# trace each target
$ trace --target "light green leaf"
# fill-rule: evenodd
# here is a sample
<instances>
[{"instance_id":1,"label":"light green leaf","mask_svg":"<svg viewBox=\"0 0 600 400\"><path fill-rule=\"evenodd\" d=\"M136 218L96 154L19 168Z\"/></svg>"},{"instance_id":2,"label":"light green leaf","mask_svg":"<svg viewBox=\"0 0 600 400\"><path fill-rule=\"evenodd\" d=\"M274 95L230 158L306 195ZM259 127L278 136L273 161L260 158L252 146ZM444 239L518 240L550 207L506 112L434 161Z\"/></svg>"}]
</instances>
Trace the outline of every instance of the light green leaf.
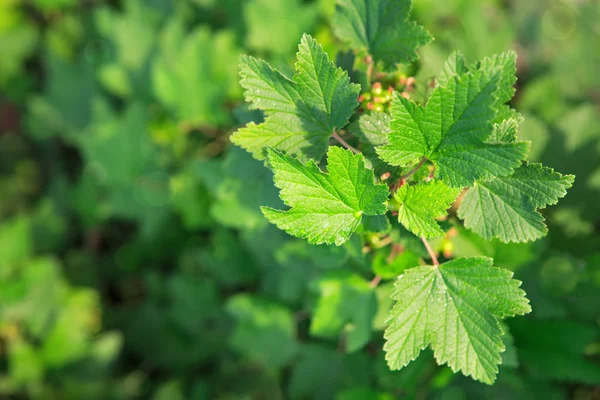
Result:
<instances>
[{"instance_id":1,"label":"light green leaf","mask_svg":"<svg viewBox=\"0 0 600 400\"><path fill-rule=\"evenodd\" d=\"M304 164L297 159L276 150L268 149L269 162L274 172L275 185L280 189L280 196L284 203L291 208L285 211L262 206L262 211L269 221L294 236L305 238L311 243L316 244L324 243L340 245L347 241L361 221L362 215L382 215L387 211L386 202L388 195L388 189L386 185L374 183L373 172L365 168L363 156L338 147L330 147L328 154L328 173L323 173L313 161Z\"/></svg>"},{"instance_id":2,"label":"light green leaf","mask_svg":"<svg viewBox=\"0 0 600 400\"><path fill-rule=\"evenodd\" d=\"M411 0L338 0L333 21L334 31L339 38L350 43L355 50L365 50L374 57L376 61L382 61L386 69L392 69L397 63L410 63L418 58L416 50L433 40L431 35L421 26L409 19L411 8Z\"/></svg>"},{"instance_id":3,"label":"light green leaf","mask_svg":"<svg viewBox=\"0 0 600 400\"><path fill-rule=\"evenodd\" d=\"M444 233L435 219L445 216L447 210L456 199L461 192L461 188L451 188L440 181L430 181L432 182L412 186L404 185L398 189L394 196L394 200L399 203L398 212L398 220L409 230L416 235L431 238L442 236Z\"/></svg>"},{"instance_id":4,"label":"light green leaf","mask_svg":"<svg viewBox=\"0 0 600 400\"><path fill-rule=\"evenodd\" d=\"M499 124L495 124L492 133L488 139L488 142L493 143L511 143L515 142L519 124L516 119L511 118L503 121Z\"/></svg>"},{"instance_id":5,"label":"light green leaf","mask_svg":"<svg viewBox=\"0 0 600 400\"><path fill-rule=\"evenodd\" d=\"M475 180L509 175L523 161L528 149L527 143L506 143L489 141L502 108L497 99L504 98L511 89L506 87L511 82L506 76L506 69L489 61L484 60L481 67L461 76L452 76L448 78L445 86L438 86L431 95L426 107L418 105L398 95L394 99L391 110L392 118L391 127L392 131L389 135L390 143L377 149L381 158L392 165L406 166L424 157L432 161L436 167L435 177L454 187L472 186Z\"/></svg>"},{"instance_id":6,"label":"light green leaf","mask_svg":"<svg viewBox=\"0 0 600 400\"><path fill-rule=\"evenodd\" d=\"M501 353L504 349L500 318L528 313L531 309L523 291L519 288L520 282L512 279L512 272L494 267L492 259L483 257L457 259L438 266L424 266L410 269L397 280L393 294L396 303L390 312L385 336L386 342L384 348L389 367L393 369L400 369L416 358L423 349L430 345L439 364L447 363L451 368L484 383L492 384L498 371L498 365L501 361Z\"/></svg>"},{"instance_id":7,"label":"light green leaf","mask_svg":"<svg viewBox=\"0 0 600 400\"><path fill-rule=\"evenodd\" d=\"M271 52L277 55L287 55L294 51L298 38L305 32L311 32L313 26L317 20L317 8L315 4L308 4L298 0L251 0L243 2L245 20L248 31L246 38L247 45L254 50Z\"/></svg>"},{"instance_id":8,"label":"light green leaf","mask_svg":"<svg viewBox=\"0 0 600 400\"><path fill-rule=\"evenodd\" d=\"M304 35L297 54L296 73L291 80L272 68L264 61L248 56L241 56L241 85L246 89L245 96L251 107L264 110L267 116L266 121L260 124L251 123L235 132L231 138L232 142L251 152L256 159L263 159L266 147L271 147L304 158L320 159L325 152L332 132L346 125L358 104L359 85L351 84L347 73L330 62L327 55L319 44L310 35Z\"/></svg>"},{"instance_id":9,"label":"light green leaf","mask_svg":"<svg viewBox=\"0 0 600 400\"><path fill-rule=\"evenodd\" d=\"M457 76L461 76L468 73L469 69L464 54L459 50L455 50L450 56L444 65L442 69L437 77L437 84L441 86L447 86L449 82L453 77Z\"/></svg>"},{"instance_id":10,"label":"light green leaf","mask_svg":"<svg viewBox=\"0 0 600 400\"><path fill-rule=\"evenodd\" d=\"M329 338L335 338L342 332L346 332L346 351L351 352L361 349L370 340L374 317L377 310L377 302L375 293L369 282L357 275L344 270L334 270L312 282L311 286L318 295L318 300L311 319L310 334L316 337Z\"/></svg>"},{"instance_id":11,"label":"light green leaf","mask_svg":"<svg viewBox=\"0 0 600 400\"><path fill-rule=\"evenodd\" d=\"M365 158L368 167L374 169L375 173L379 176L387 172L391 173L389 179L396 179L400 173L400 168L391 166L380 159L376 151L376 146L382 146L388 144L388 135L390 131L390 124L391 118L387 113L381 112L373 112L373 113L361 115L358 119L349 126L348 130L360 140L360 149Z\"/></svg>"},{"instance_id":12,"label":"light green leaf","mask_svg":"<svg viewBox=\"0 0 600 400\"><path fill-rule=\"evenodd\" d=\"M229 298L226 305L227 312L235 319L237 323L230 341L232 346L235 350L268 367L275 368L280 367L289 361L299 349L296 340L296 328L293 316L289 310L283 306L252 295L242 293Z\"/></svg>"},{"instance_id":13,"label":"light green leaf","mask_svg":"<svg viewBox=\"0 0 600 400\"><path fill-rule=\"evenodd\" d=\"M161 36L161 52L152 65L152 87L157 98L179 121L194 125L220 125L228 122L229 117L223 106L226 100L236 94L233 88L237 88L236 70L235 66L238 56L233 35L228 32L214 33L205 28L200 28L187 35L181 23L175 21L166 27Z\"/></svg>"},{"instance_id":14,"label":"light green leaf","mask_svg":"<svg viewBox=\"0 0 600 400\"><path fill-rule=\"evenodd\" d=\"M474 231L486 239L496 237L505 242L521 242L535 240L545 235L547 230L542 217L536 210L557 203L558 199L564 197L568 188L572 186L575 177L571 175L564 176L550 168L544 167L540 164L524 164L509 177L499 177L489 181L479 181L466 194L458 211L459 218L464 219L466 227Z\"/></svg>"}]
</instances>

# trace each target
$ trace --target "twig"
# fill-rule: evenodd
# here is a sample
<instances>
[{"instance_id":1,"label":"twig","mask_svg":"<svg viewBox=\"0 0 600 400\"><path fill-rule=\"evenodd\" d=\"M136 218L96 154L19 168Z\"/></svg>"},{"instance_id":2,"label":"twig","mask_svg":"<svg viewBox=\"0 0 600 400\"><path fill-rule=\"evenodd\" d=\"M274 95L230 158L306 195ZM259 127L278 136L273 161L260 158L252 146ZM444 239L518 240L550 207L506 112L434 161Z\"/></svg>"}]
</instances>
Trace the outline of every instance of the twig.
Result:
<instances>
[{"instance_id":1,"label":"twig","mask_svg":"<svg viewBox=\"0 0 600 400\"><path fill-rule=\"evenodd\" d=\"M365 61L367 64L366 79L367 77L367 85L370 89L370 87L372 83L373 70L374 66L374 61L372 57L373 56L368 55L365 59Z\"/></svg>"},{"instance_id":2,"label":"twig","mask_svg":"<svg viewBox=\"0 0 600 400\"><path fill-rule=\"evenodd\" d=\"M360 151L352 146L343 139L338 133L334 131L332 134L332 137L342 145L342 146L356 154L360 153Z\"/></svg>"},{"instance_id":3,"label":"twig","mask_svg":"<svg viewBox=\"0 0 600 400\"><path fill-rule=\"evenodd\" d=\"M382 278L380 275L376 275L370 282L370 287L373 288L377 287L377 286L380 282Z\"/></svg>"},{"instance_id":4,"label":"twig","mask_svg":"<svg viewBox=\"0 0 600 400\"><path fill-rule=\"evenodd\" d=\"M419 163L412 169L407 173L403 175L395 182L390 186L390 191L393 192L401 186L405 184L406 179L407 179L419 170L427 160L424 156Z\"/></svg>"},{"instance_id":5,"label":"twig","mask_svg":"<svg viewBox=\"0 0 600 400\"><path fill-rule=\"evenodd\" d=\"M424 164L427 160L424 156L419 163L411 170L407 173L403 175L398 179L400 180L405 180L407 179L419 170Z\"/></svg>"},{"instance_id":6,"label":"twig","mask_svg":"<svg viewBox=\"0 0 600 400\"><path fill-rule=\"evenodd\" d=\"M428 242L425 238L426 237L421 237L421 239L423 243L426 248L429 255L435 266L439 266L439 262L436 256Z\"/></svg>"}]
</instances>

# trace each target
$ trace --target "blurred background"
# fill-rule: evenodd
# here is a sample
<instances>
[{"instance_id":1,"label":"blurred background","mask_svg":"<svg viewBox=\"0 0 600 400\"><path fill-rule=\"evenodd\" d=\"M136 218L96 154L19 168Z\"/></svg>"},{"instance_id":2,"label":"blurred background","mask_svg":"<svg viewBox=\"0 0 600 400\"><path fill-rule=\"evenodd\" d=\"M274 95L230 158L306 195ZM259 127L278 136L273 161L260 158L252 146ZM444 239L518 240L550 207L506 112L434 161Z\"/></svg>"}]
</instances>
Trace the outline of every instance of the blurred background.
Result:
<instances>
[{"instance_id":1,"label":"blurred background","mask_svg":"<svg viewBox=\"0 0 600 400\"><path fill-rule=\"evenodd\" d=\"M513 48L519 54L516 108L526 117L518 135L533 142L529 159L578 176L567 197L545 211L551 233L540 241L518 245L487 242L460 228L458 235L436 242L449 256L488 255L500 266L514 270L531 300L534 313L507 322L506 350L496 386L481 385L437 365L428 351L401 371L388 371L381 348L385 314L390 306L391 275L374 289L368 284L375 269L385 270L389 258L363 255L360 243L341 247L311 246L272 227L262 216L258 207L278 201L270 171L242 150L229 145L228 135L238 127L263 117L244 105L236 67L241 52L258 56L290 74L302 32L312 33L334 60L343 46L333 37L329 23L335 0L0 0L0 399L375 399L600 399L600 2L593 0L413 0L413 15L436 39L420 51L421 59L410 70L419 85L433 77L452 50L461 49L470 61ZM344 336L356 329L353 313L367 306L372 314L367 345L357 349L344 346ZM395 262L412 267L422 249L401 237L408 251Z\"/></svg>"}]
</instances>

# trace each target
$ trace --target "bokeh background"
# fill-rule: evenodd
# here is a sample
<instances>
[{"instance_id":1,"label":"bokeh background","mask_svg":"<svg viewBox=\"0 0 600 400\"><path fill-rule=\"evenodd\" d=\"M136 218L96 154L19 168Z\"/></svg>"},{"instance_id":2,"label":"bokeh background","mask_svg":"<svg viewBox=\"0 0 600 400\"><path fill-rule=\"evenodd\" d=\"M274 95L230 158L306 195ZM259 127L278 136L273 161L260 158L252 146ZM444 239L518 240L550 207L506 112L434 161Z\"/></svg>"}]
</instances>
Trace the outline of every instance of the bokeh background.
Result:
<instances>
[{"instance_id":1,"label":"bokeh background","mask_svg":"<svg viewBox=\"0 0 600 400\"><path fill-rule=\"evenodd\" d=\"M600 399L600 2L593 0L413 0L413 15L436 39L420 51L421 60L410 70L420 84L434 76L453 49L461 49L471 61L512 48L519 53L516 107L525 117L518 136L532 142L530 159L577 176L574 186L559 204L544 211L551 233L535 243L511 245L484 241L465 231L436 244L454 256L489 255L523 281L534 311L526 317L508 321L507 348L496 386L481 385L437 365L428 351L400 372L390 372L382 359L382 332L392 280L385 280L374 290L368 285L373 269L387 260L365 257L357 246L333 247L311 246L269 226L257 207L277 200L270 170L227 142L229 133L262 115L245 107L236 67L241 52L260 56L283 71L292 72L295 53L302 33L312 33L334 60L343 46L333 37L329 23L335 0L0 0L0 399L380 399ZM361 349L344 349L343 337L354 328L351 314L366 304L375 308L370 344ZM311 321L319 321L321 329L310 329Z\"/></svg>"}]
</instances>

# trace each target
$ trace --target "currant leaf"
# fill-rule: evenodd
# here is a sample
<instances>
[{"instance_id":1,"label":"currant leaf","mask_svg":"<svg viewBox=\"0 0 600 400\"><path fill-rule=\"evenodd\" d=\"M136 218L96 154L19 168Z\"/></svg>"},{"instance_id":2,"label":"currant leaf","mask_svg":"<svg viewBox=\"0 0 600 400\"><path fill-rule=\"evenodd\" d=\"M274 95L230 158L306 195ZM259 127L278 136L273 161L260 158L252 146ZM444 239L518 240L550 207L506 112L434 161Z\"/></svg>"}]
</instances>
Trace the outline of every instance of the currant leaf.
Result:
<instances>
[{"instance_id":1,"label":"currant leaf","mask_svg":"<svg viewBox=\"0 0 600 400\"><path fill-rule=\"evenodd\" d=\"M525 292L519 288L520 282L512 279L512 272L492 266L493 260L487 257L458 258L438 266L425 266L409 269L397 279L392 297L397 301L388 316L384 347L387 362L391 369L400 369L416 358L422 350L429 346L433 349L434 355L439 364L447 363L454 372L460 371L464 374L487 384L494 382L504 349L500 319L509 316L526 314L531 311Z\"/></svg>"},{"instance_id":2,"label":"currant leaf","mask_svg":"<svg viewBox=\"0 0 600 400\"><path fill-rule=\"evenodd\" d=\"M479 181L466 194L458 211L459 218L464 219L465 226L474 231L486 239L496 237L505 242L523 242L537 239L544 236L547 231L542 215L535 210L557 203L559 198L565 197L567 189L571 187L574 181L574 176L568 174L564 176L550 168L537 164L529 164L525 163L511 175L507 177L499 177L489 181Z\"/></svg>"},{"instance_id":3,"label":"currant leaf","mask_svg":"<svg viewBox=\"0 0 600 400\"><path fill-rule=\"evenodd\" d=\"M305 34L302 38L297 55L296 73L291 80L284 76L264 61L248 56L241 56L241 84L244 88L246 101L251 102L251 108L263 110L268 118L261 124L251 123L232 134L231 141L249 151L256 159L264 159L266 148L271 147L305 159L311 158L318 161L326 151L329 139L334 130L345 126L358 104L359 85L350 83L348 74L340 68L336 68L322 48L311 36Z\"/></svg>"},{"instance_id":4,"label":"currant leaf","mask_svg":"<svg viewBox=\"0 0 600 400\"><path fill-rule=\"evenodd\" d=\"M398 204L398 220L410 231L416 235L431 238L442 236L444 233L435 219L444 216L447 210L461 192L460 188L451 188L440 181L432 181L425 184L420 184L412 186L407 185L401 186L394 195L394 199Z\"/></svg>"},{"instance_id":5,"label":"currant leaf","mask_svg":"<svg viewBox=\"0 0 600 400\"><path fill-rule=\"evenodd\" d=\"M432 161L436 168L435 177L453 187L472 186L476 180L509 175L520 165L529 150L526 142L509 142L499 141L494 133L500 116L513 114L503 111L503 103L512 96L514 79L513 57L508 54L485 59L467 73L460 54L455 52L443 71L442 85L437 86L431 95L426 107L419 105L398 95L394 99L391 110L392 119L388 145L376 148L380 157L392 165L406 166L424 157Z\"/></svg>"},{"instance_id":6,"label":"currant leaf","mask_svg":"<svg viewBox=\"0 0 600 400\"><path fill-rule=\"evenodd\" d=\"M505 76L505 70L495 65L488 67L482 64L482 67L461 76L450 76L446 86L437 86L425 107L414 103L396 94L391 110L392 119L388 145L382 146L377 149L381 158L392 165L404 166L414 162L423 157L432 161L436 167L435 177L454 187L472 186L476 180L508 175L521 164L528 151L528 144L524 142L509 143L499 142L492 143L488 140L493 132L497 117L498 99L498 92L506 92L505 86L508 81Z\"/></svg>"},{"instance_id":7,"label":"currant leaf","mask_svg":"<svg viewBox=\"0 0 600 400\"><path fill-rule=\"evenodd\" d=\"M386 185L374 183L373 171L365 168L363 156L338 147L330 147L328 153L328 173L323 173L313 161L303 164L300 160L277 150L268 149L268 161L274 172L275 185L280 189L280 196L284 203L291 208L284 211L266 207L260 208L268 220L291 235L308 239L309 243L318 244L324 243L340 245L347 241L361 221L363 215L383 215L387 210L388 189Z\"/></svg>"},{"instance_id":8,"label":"currant leaf","mask_svg":"<svg viewBox=\"0 0 600 400\"><path fill-rule=\"evenodd\" d=\"M421 26L410 20L411 0L338 0L333 20L333 25L335 33L339 38L350 43L353 48L359 50L366 50L377 61L381 60L385 68L391 69L399 63L408 63L418 59L416 50L432 40L431 35Z\"/></svg>"}]
</instances>

